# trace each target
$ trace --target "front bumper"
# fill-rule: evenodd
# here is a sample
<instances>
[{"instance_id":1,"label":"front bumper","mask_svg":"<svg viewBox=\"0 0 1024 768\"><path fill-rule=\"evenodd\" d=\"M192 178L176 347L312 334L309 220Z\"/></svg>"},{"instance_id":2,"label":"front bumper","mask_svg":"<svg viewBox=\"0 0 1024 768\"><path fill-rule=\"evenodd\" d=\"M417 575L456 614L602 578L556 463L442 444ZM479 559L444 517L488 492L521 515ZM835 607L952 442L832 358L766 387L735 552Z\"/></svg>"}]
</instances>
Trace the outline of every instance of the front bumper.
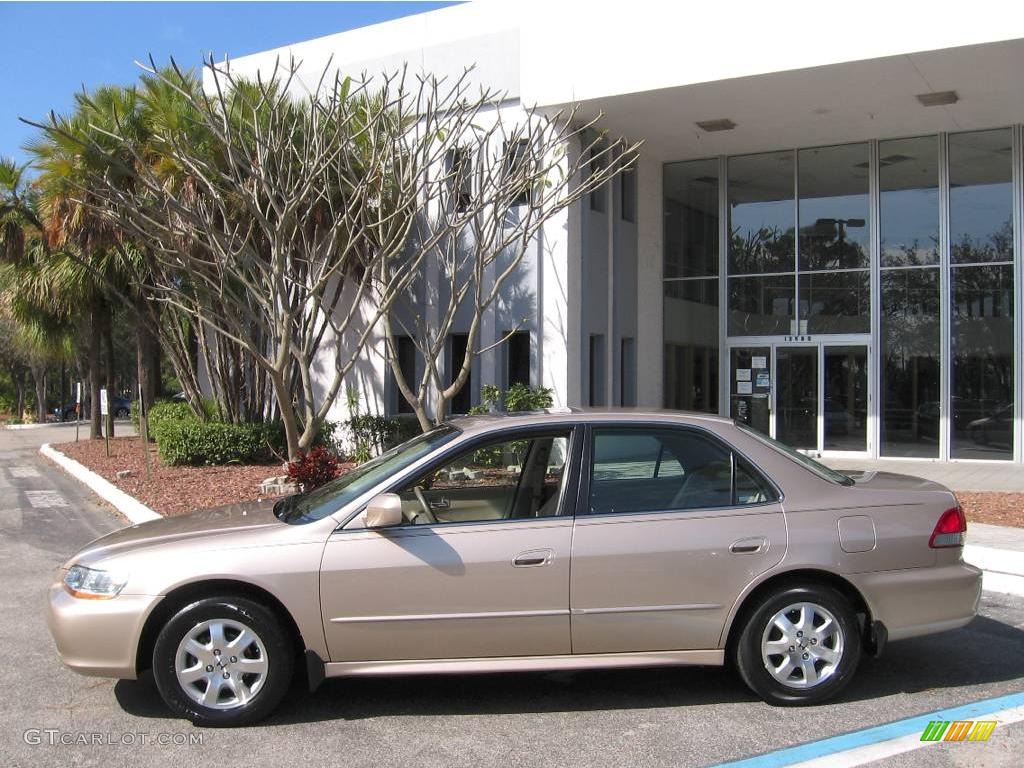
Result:
<instances>
[{"instance_id":1,"label":"front bumper","mask_svg":"<svg viewBox=\"0 0 1024 768\"><path fill-rule=\"evenodd\" d=\"M136 679L136 656L138 644L145 621L162 596L122 595L106 600L77 599L67 592L59 579L49 589L46 614L46 621L63 663L80 674L131 679Z\"/></svg>"},{"instance_id":2,"label":"front bumper","mask_svg":"<svg viewBox=\"0 0 1024 768\"><path fill-rule=\"evenodd\" d=\"M882 622L887 630L889 641L904 639L959 628L970 622L977 614L982 588L982 571L974 566L962 562L943 566L849 575L849 579L860 591L865 598L871 611L873 620Z\"/></svg>"}]
</instances>

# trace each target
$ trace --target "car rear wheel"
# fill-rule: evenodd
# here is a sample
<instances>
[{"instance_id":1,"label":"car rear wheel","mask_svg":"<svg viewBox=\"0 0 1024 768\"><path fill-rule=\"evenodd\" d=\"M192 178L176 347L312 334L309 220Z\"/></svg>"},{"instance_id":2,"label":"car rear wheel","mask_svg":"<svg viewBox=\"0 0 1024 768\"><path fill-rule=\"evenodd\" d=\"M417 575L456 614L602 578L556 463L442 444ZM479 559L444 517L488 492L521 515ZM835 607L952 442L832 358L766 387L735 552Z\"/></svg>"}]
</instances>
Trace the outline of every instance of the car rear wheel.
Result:
<instances>
[{"instance_id":1,"label":"car rear wheel","mask_svg":"<svg viewBox=\"0 0 1024 768\"><path fill-rule=\"evenodd\" d=\"M158 688L164 700L173 711L198 725L215 726L233 726L250 724L263 718L275 708L289 687L294 665L294 650L287 634L272 611L249 599L225 596L204 599L184 607L169 620L158 635L153 654L153 673Z\"/></svg>"},{"instance_id":2,"label":"car rear wheel","mask_svg":"<svg viewBox=\"0 0 1024 768\"><path fill-rule=\"evenodd\" d=\"M779 705L806 705L819 703L835 696L850 682L860 661L861 643L856 614L846 597L831 587L820 585L806 585L779 589L768 594L748 616L735 647L735 663L744 682L768 703Z\"/></svg>"}]
</instances>

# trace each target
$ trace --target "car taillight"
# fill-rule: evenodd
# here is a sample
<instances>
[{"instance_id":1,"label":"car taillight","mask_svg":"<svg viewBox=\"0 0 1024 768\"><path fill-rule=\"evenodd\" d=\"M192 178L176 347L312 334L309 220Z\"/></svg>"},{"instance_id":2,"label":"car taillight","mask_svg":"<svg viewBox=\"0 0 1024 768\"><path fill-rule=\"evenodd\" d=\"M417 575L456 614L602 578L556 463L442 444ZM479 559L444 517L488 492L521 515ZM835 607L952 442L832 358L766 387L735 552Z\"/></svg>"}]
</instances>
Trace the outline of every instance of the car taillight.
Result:
<instances>
[{"instance_id":1,"label":"car taillight","mask_svg":"<svg viewBox=\"0 0 1024 768\"><path fill-rule=\"evenodd\" d=\"M934 548L959 547L964 545L964 534L967 529L966 519L962 507L958 506L944 511L938 521L929 540L929 547Z\"/></svg>"}]
</instances>

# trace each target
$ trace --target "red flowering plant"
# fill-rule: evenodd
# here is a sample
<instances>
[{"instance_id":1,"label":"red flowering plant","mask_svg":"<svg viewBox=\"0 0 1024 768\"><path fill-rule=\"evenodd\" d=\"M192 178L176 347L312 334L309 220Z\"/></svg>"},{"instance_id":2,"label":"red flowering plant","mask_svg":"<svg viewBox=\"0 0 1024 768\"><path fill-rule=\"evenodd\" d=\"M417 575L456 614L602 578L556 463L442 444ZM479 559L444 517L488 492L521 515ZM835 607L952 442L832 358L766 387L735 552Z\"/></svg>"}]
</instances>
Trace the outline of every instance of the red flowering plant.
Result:
<instances>
[{"instance_id":1,"label":"red flowering plant","mask_svg":"<svg viewBox=\"0 0 1024 768\"><path fill-rule=\"evenodd\" d=\"M321 446L303 453L297 461L288 463L287 472L289 480L298 484L302 490L307 491L318 487L328 482L337 476L340 463L338 457L327 449Z\"/></svg>"}]
</instances>

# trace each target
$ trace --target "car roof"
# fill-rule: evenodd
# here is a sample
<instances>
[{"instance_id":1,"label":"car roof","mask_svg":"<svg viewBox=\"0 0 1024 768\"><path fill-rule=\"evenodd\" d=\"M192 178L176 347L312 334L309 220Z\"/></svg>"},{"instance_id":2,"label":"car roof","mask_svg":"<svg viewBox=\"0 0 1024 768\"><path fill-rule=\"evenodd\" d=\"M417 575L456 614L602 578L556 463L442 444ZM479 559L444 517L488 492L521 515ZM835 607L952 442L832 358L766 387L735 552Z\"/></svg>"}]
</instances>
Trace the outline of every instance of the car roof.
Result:
<instances>
[{"instance_id":1,"label":"car roof","mask_svg":"<svg viewBox=\"0 0 1024 768\"><path fill-rule=\"evenodd\" d=\"M712 422L722 424L732 424L732 419L709 413L654 408L632 407L574 407L570 408L552 408L535 411L508 413L504 412L465 416L456 416L449 419L449 423L463 432L484 432L504 426L528 426L552 424L599 422L666 422L699 424Z\"/></svg>"}]
</instances>

